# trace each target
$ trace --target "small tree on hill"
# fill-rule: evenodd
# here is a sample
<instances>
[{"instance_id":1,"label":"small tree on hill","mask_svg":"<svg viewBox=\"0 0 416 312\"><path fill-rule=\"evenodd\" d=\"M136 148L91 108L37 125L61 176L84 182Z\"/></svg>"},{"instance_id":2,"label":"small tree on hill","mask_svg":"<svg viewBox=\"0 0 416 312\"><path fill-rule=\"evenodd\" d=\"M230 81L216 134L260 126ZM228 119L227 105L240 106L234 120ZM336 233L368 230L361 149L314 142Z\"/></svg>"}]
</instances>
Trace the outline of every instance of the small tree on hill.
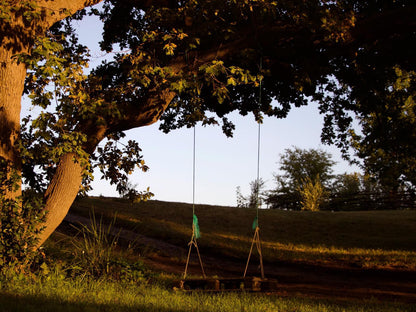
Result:
<instances>
[{"instance_id":1,"label":"small tree on hill","mask_svg":"<svg viewBox=\"0 0 416 312\"><path fill-rule=\"evenodd\" d=\"M327 192L320 181L319 176L317 176L314 181L309 177L304 180L302 184L297 190L299 192L301 199L301 210L310 211L320 211L320 206L324 201L327 196Z\"/></svg>"},{"instance_id":2,"label":"small tree on hill","mask_svg":"<svg viewBox=\"0 0 416 312\"><path fill-rule=\"evenodd\" d=\"M242 195L240 186L237 187L237 207L244 208L256 208L261 206L265 200L265 194L264 190L265 186L265 182L264 180L260 178L259 180L255 180L251 182L250 183L250 194L251 195L247 196Z\"/></svg>"}]
</instances>

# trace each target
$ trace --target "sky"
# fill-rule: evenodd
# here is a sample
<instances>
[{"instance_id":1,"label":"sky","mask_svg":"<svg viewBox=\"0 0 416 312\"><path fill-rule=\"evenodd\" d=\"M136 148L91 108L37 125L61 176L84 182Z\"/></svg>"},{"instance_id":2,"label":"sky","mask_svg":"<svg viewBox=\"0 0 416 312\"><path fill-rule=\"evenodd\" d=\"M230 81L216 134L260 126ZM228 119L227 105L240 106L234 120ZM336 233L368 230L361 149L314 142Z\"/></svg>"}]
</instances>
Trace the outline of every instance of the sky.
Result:
<instances>
[{"instance_id":1,"label":"sky","mask_svg":"<svg viewBox=\"0 0 416 312\"><path fill-rule=\"evenodd\" d=\"M230 118L237 125L233 138L227 138L222 132L220 127L211 126L205 127L197 126L195 130L196 135L195 140L195 203L206 204L236 206L236 189L239 185L244 196L250 194L249 183L257 178L258 134L258 126L253 117L249 116L244 117L234 113ZM134 129L127 132L126 140L133 139L137 140L143 151L144 160L151 169L145 173L137 171L131 176L132 183L137 184L139 190L149 187L155 195L153 199L169 201L186 202L193 203L193 129L181 129L165 134L158 130L158 123L150 126ZM334 167L334 173L354 172L359 170L341 159L340 153L335 147L325 146L320 143L321 126L323 121L317 110L316 103L308 106L292 110L286 119L266 118L261 126L260 145L260 176L266 183L266 189L271 189L275 187L273 175L278 172L279 164L279 155L287 149L295 146L303 149L316 148L321 148L331 154L337 163ZM114 188L106 183L99 181L97 176L92 185L94 189L90 195L118 196Z\"/></svg>"},{"instance_id":2,"label":"sky","mask_svg":"<svg viewBox=\"0 0 416 312\"><path fill-rule=\"evenodd\" d=\"M227 138L219 127L212 126L204 127L198 125L195 130L196 135L195 140L195 195L193 191L193 129L184 128L165 134L159 130L159 123L127 131L123 143L132 138L139 143L144 159L150 170L144 173L138 170L131 175L131 183L137 186L137 190L145 190L148 186L155 195L153 199L159 200L192 203L194 197L197 204L204 204L236 206L236 188L240 185L243 195L250 195L249 183L257 178L258 134L258 126L252 115L244 116L233 114L229 117L236 125L233 138ZM354 172L359 170L341 159L340 153L335 147L323 146L320 141L320 136L323 118L319 113L316 104L312 103L306 107L294 108L285 119L266 118L261 126L259 170L261 178L266 182L266 189L271 189L275 187L273 176L279 170L279 156L287 149L295 146L303 149L320 148L330 153L337 163L334 167L334 173ZM90 48L93 63L99 63L105 56L99 51L98 42L101 37L101 25L98 19L88 16L85 20L77 23L81 42ZM93 189L88 195L119 197L115 189L97 173L92 184Z\"/></svg>"}]
</instances>

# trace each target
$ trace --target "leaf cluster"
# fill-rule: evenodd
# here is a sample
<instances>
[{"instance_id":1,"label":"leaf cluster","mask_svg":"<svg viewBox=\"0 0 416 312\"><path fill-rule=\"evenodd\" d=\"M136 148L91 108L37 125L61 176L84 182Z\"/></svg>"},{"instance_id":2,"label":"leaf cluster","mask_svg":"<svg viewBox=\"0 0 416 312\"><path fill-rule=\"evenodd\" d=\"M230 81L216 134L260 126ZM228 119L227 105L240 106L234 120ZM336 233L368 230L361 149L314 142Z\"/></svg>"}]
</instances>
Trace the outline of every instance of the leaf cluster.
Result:
<instances>
[{"instance_id":1,"label":"leaf cluster","mask_svg":"<svg viewBox=\"0 0 416 312\"><path fill-rule=\"evenodd\" d=\"M149 187L145 192L136 191L136 186L130 184L128 177L136 167L145 173L149 168L145 163L141 154L141 150L137 142L129 140L127 144L119 143L116 141L107 141L103 147L99 146L96 152L92 156L92 161L95 162L94 167L98 168L102 174L102 179L107 179L111 184L116 185L116 189L120 194L134 202L135 201L146 200L154 195L149 191Z\"/></svg>"},{"instance_id":2,"label":"leaf cluster","mask_svg":"<svg viewBox=\"0 0 416 312\"><path fill-rule=\"evenodd\" d=\"M38 255L34 248L37 242L37 236L42 229L42 223L45 217L45 213L43 210L43 202L42 197L35 193L30 191L23 192L23 195L16 198L10 198L9 192L16 191L20 186L20 173L13 169L7 161L0 159L0 268L16 264L22 269L30 265L33 260Z\"/></svg>"}]
</instances>

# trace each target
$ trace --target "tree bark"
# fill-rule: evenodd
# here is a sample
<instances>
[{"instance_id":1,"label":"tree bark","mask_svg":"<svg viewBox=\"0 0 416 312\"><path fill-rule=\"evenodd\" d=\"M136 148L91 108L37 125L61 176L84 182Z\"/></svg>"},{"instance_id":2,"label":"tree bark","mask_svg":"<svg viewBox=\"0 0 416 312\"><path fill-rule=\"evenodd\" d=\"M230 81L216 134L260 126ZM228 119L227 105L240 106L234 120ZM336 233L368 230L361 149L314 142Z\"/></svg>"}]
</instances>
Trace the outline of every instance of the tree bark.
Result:
<instances>
[{"instance_id":1,"label":"tree bark","mask_svg":"<svg viewBox=\"0 0 416 312\"><path fill-rule=\"evenodd\" d=\"M15 148L15 143L18 137L20 128L20 120L21 100L26 72L23 64L19 65L12 61L11 57L12 55L11 51L1 47L0 50L0 156L7 160L14 162L18 161L18 154Z\"/></svg>"},{"instance_id":2,"label":"tree bark","mask_svg":"<svg viewBox=\"0 0 416 312\"><path fill-rule=\"evenodd\" d=\"M25 45L19 42L11 42L3 39L0 48L0 159L6 162L6 171L10 174L11 170L15 170L20 174L21 166L20 155L16 145L20 131L20 122L21 100L26 72L25 66L16 62L12 58L16 51L21 52L25 51ZM12 191L6 188L4 191L7 198L15 198L21 194L20 187L16 191ZM0 35L3 33L0 30Z\"/></svg>"},{"instance_id":3,"label":"tree bark","mask_svg":"<svg viewBox=\"0 0 416 312\"><path fill-rule=\"evenodd\" d=\"M61 157L61 158L54 175L45 194L45 208L47 212L46 221L43 225L44 229L39 236L38 247L47 239L63 220L77 195L82 182L82 173L83 169L79 161L78 163L75 153L68 153Z\"/></svg>"}]
</instances>

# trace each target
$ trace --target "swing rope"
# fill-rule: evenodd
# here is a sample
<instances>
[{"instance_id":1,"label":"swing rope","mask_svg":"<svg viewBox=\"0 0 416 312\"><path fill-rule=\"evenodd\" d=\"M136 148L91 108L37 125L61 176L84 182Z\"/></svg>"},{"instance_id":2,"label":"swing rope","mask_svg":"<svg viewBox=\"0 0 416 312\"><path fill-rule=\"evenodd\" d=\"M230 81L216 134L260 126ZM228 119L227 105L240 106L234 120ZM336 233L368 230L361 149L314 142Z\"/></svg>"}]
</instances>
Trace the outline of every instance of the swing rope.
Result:
<instances>
[{"instance_id":1,"label":"swing rope","mask_svg":"<svg viewBox=\"0 0 416 312\"><path fill-rule=\"evenodd\" d=\"M259 197L260 183L260 161L261 139L261 123L259 120L258 125L257 152L257 168L256 191L256 214L255 218L253 222L252 228L255 232L253 237L251 246L245 269L243 276L245 278L247 273L248 267L252 253L254 244L255 244L259 255L260 260L261 278L263 279L265 278L264 271L262 254L261 249L261 243L259 233L260 228L259 227L259 215L260 201ZM262 78L260 78L259 87L259 94L258 103L260 108L262 100ZM260 73L262 69L262 58L260 58Z\"/></svg>"},{"instance_id":2,"label":"swing rope","mask_svg":"<svg viewBox=\"0 0 416 312\"><path fill-rule=\"evenodd\" d=\"M192 236L190 241L188 244L189 247L188 254L184 274L184 278L186 280L189 263L192 246L194 246L197 252L198 257L201 268L202 273L204 278L206 278L206 275L204 269L197 242L197 239L200 238L200 231L199 226L198 219L195 213L195 200L196 170L196 130L194 125L193 132L193 197L192 210L193 214L192 231Z\"/></svg>"}]
</instances>

